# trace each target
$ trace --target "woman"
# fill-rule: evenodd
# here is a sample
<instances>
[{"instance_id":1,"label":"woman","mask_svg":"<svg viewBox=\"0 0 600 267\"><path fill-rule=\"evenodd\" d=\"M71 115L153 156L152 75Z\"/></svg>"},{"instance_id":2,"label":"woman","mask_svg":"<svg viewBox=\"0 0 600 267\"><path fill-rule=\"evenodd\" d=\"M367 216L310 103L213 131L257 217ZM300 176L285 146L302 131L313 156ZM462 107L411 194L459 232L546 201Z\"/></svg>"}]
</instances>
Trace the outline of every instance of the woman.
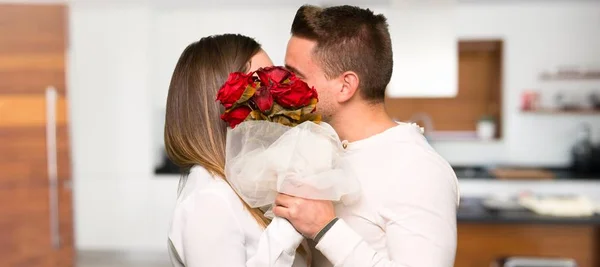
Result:
<instances>
[{"instance_id":1,"label":"woman","mask_svg":"<svg viewBox=\"0 0 600 267\"><path fill-rule=\"evenodd\" d=\"M167 152L171 160L183 169L185 174L182 178L169 236L171 258L174 266L201 267L224 266L228 267L249 266L306 266L305 261L295 253L300 244L305 239L288 223L270 223L261 210L251 208L239 198L227 182L224 172L227 124L219 119L224 110L215 99L218 91L231 72L251 72L259 68L273 65L271 60L256 41L246 36L229 34L206 37L191 44L184 50L175 68L170 85L167 103L165 127L165 143Z\"/></svg>"}]
</instances>

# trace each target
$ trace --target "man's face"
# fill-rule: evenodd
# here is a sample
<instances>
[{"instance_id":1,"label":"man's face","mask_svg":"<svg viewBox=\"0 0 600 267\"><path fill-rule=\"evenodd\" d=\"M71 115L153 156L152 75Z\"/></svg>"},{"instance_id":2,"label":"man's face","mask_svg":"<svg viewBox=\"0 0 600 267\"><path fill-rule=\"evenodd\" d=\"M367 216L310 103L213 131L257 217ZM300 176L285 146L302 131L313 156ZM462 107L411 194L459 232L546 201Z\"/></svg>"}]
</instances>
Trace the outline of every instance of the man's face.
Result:
<instances>
[{"instance_id":1,"label":"man's face","mask_svg":"<svg viewBox=\"0 0 600 267\"><path fill-rule=\"evenodd\" d=\"M322 115L324 121L329 121L334 113L338 104L335 100L335 94L337 85L335 80L328 80L325 75L319 63L315 61L314 57L312 52L316 45L316 42L306 39L292 36L288 43L285 58L285 67L296 74L301 80L305 81L308 85L313 87L317 90L319 97L319 102L317 105L317 112Z\"/></svg>"}]
</instances>

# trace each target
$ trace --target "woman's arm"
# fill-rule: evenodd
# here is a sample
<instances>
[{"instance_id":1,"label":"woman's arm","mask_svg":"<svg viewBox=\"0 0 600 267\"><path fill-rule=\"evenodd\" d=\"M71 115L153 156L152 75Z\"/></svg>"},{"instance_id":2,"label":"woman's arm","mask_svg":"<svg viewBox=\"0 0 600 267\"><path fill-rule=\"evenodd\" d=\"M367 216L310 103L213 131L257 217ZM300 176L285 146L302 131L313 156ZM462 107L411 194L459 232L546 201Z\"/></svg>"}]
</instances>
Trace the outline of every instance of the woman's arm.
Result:
<instances>
[{"instance_id":1,"label":"woman's arm","mask_svg":"<svg viewBox=\"0 0 600 267\"><path fill-rule=\"evenodd\" d=\"M304 239L302 235L296 231L294 227L286 219L275 217L265 230L261 236L256 253L248 259L247 266L292 266L296 255L296 250Z\"/></svg>"},{"instance_id":2,"label":"woman's arm","mask_svg":"<svg viewBox=\"0 0 600 267\"><path fill-rule=\"evenodd\" d=\"M193 201L185 219L183 243L183 254L186 267L203 267L207 266L240 267L244 266L251 267L259 266L286 267L292 266L295 256L295 250L303 239L286 220L276 220L266 228L261 236L257 250L253 255L246 255L245 235L242 226L239 221L237 212L247 212L243 210L235 210L227 198L215 192L201 192L188 201Z\"/></svg>"}]
</instances>

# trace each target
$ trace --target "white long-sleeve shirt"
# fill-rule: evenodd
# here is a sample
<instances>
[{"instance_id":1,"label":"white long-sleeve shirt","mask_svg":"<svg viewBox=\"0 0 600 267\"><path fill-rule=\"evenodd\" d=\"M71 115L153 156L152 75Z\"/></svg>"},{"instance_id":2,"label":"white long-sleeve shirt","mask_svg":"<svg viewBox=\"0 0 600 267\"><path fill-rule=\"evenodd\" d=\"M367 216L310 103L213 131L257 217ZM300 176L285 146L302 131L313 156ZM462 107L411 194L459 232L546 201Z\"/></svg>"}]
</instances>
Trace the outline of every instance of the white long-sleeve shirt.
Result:
<instances>
[{"instance_id":1,"label":"white long-sleeve shirt","mask_svg":"<svg viewBox=\"0 0 600 267\"><path fill-rule=\"evenodd\" d=\"M203 168L197 166L192 168L187 181L177 200L169 235L171 260L174 266L199 267L263 267L267 266L276 267L303 267L307 265L302 257L296 255L295 251L304 238L298 233L288 221L276 217L266 229L262 229L246 209L231 187L220 178L214 177Z\"/></svg>"},{"instance_id":2,"label":"white long-sleeve shirt","mask_svg":"<svg viewBox=\"0 0 600 267\"><path fill-rule=\"evenodd\" d=\"M453 267L456 248L456 211L459 200L459 191L456 177L449 164L432 149L423 136L419 127L411 124L400 124L395 127L377 135L348 145L345 158L361 183L362 197L359 202L351 206L336 205L336 214L340 219L322 238L313 251L313 266L320 267L332 266L355 267L390 267L394 266L411 267Z\"/></svg>"}]
</instances>

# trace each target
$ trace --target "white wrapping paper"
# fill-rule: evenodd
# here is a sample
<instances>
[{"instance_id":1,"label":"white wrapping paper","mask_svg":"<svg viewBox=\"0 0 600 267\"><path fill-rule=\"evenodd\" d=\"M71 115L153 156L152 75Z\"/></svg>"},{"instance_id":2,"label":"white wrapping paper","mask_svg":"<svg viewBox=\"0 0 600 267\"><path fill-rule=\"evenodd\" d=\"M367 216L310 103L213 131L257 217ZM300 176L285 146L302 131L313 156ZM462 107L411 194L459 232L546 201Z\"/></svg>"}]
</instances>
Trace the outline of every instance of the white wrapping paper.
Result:
<instances>
[{"instance_id":1,"label":"white wrapping paper","mask_svg":"<svg viewBox=\"0 0 600 267\"><path fill-rule=\"evenodd\" d=\"M294 196L311 199L328 200L350 204L358 199L360 190L358 181L349 170L342 159L343 148L338 136L333 128L325 123L306 122L294 127L285 126L277 123L265 121L246 121L229 130L227 134L226 155L226 177L233 188L248 205L254 208L270 208L273 203L278 192ZM267 212L267 216L273 217Z\"/></svg>"}]
</instances>

